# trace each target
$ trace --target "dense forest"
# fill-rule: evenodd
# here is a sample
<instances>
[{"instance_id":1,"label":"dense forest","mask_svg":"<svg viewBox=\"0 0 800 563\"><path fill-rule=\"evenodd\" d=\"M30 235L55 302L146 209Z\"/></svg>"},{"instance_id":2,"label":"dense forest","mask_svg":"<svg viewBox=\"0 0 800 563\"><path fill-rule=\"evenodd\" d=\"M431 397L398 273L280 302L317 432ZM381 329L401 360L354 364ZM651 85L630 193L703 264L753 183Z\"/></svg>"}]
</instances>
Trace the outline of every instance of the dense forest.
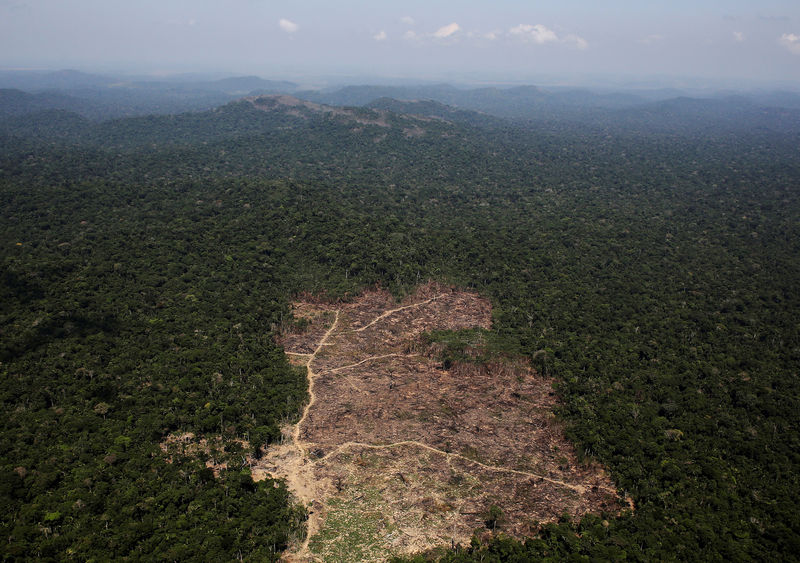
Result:
<instances>
[{"instance_id":1,"label":"dense forest","mask_svg":"<svg viewBox=\"0 0 800 563\"><path fill-rule=\"evenodd\" d=\"M59 108L0 119L0 372L4 413L0 441L3 559L276 559L289 541L304 534L305 507L295 506L282 482L252 480L244 455L280 438L280 423L296 420L307 396L305 373L289 364L272 335L292 320L288 301L302 291L344 299L377 284L400 296L430 278L477 290L492 300L496 338L556 380L561 416L584 459L601 461L636 509L622 517L606 514L544 525L536 537L520 542L498 534L469 546L417 556L448 561L677 559L712 560L795 559L800 551L800 379L800 297L796 289L800 273L800 128L792 109L754 110L720 101L710 113L691 100L678 100L584 123L546 119L512 122L474 112L384 100L347 111L261 99L238 101L208 112L92 121ZM207 437L206 451L162 449L166 437L186 432ZM226 467L216 473L205 466L209 458Z\"/></svg>"}]
</instances>

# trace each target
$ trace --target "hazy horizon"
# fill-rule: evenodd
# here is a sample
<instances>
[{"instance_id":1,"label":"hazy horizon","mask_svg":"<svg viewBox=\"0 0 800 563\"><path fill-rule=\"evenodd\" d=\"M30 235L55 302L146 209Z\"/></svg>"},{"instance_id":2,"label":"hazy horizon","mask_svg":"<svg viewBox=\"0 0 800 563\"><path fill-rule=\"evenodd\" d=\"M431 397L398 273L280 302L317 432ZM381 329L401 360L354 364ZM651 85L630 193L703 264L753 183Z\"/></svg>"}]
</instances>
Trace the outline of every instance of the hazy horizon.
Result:
<instances>
[{"instance_id":1,"label":"hazy horizon","mask_svg":"<svg viewBox=\"0 0 800 563\"><path fill-rule=\"evenodd\" d=\"M0 68L54 70L69 68L95 73L161 76L184 73L220 75L255 75L271 79L340 83L357 79L439 81L443 82L572 85L616 87L743 88L800 86L800 4L783 0L764 0L757 5L743 0L678 1L656 6L624 0L613 0L600 6L575 0L545 3L534 7L517 0L502 0L492 3L442 1L433 5L416 0L378 4L355 0L331 4L316 0L298 3L237 0L228 3L144 0L136 4L83 0L66 3L55 0L0 0Z\"/></svg>"}]
</instances>

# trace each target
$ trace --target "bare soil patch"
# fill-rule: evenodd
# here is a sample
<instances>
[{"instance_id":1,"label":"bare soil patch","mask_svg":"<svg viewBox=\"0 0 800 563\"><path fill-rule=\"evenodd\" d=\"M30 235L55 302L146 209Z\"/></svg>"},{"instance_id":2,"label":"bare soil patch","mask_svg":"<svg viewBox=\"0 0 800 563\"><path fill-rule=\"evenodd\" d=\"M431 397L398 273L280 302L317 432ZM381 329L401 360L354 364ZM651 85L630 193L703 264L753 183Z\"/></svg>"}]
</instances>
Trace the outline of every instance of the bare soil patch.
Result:
<instances>
[{"instance_id":1,"label":"bare soil patch","mask_svg":"<svg viewBox=\"0 0 800 563\"><path fill-rule=\"evenodd\" d=\"M479 295L429 283L398 305L387 292L372 290L350 303L329 304L305 300L295 304L295 317L309 320L305 331L282 335L281 342L294 361L308 366L311 400L297 426L285 429L285 444L272 450L253 468L256 478L266 475L286 478L300 500L310 507L309 536L292 555L299 560L383 560L391 554L409 553L453 542L467 543L476 528L483 528L489 507L496 504L504 513L501 531L518 537L531 534L538 523L555 520L566 512L576 519L587 512L620 511L616 489L600 466L580 464L551 411L556 402L551 380L540 375L521 359L482 364L458 363L445 370L430 348L421 344L420 335L428 331L491 327L491 305Z\"/></svg>"}]
</instances>

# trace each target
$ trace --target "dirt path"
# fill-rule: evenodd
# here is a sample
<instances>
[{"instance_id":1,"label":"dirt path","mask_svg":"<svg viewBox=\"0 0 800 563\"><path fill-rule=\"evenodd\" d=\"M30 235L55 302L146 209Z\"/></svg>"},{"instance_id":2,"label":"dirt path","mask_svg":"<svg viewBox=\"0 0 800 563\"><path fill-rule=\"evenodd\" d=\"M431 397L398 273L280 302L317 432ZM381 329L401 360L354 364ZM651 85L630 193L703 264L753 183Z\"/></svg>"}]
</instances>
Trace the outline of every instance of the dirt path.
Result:
<instances>
[{"instance_id":1,"label":"dirt path","mask_svg":"<svg viewBox=\"0 0 800 563\"><path fill-rule=\"evenodd\" d=\"M335 317L331 326L322 338L313 353L309 355L306 363L308 384L309 400L304 409L302 416L295 426L293 434L293 441L301 455L306 455L306 450L300 438L300 432L302 424L307 418L309 412L316 400L314 389L314 382L316 375L313 370L312 365L317 355L326 344L332 333L335 331L338 324L340 311L334 310Z\"/></svg>"},{"instance_id":2,"label":"dirt path","mask_svg":"<svg viewBox=\"0 0 800 563\"><path fill-rule=\"evenodd\" d=\"M307 465L308 460L306 444L300 439L301 428L316 400L316 396L314 392L314 383L316 375L312 368L312 364L335 330L338 324L340 311L336 309L334 320L327 332L322 337L313 353L309 354L292 354L307 358L306 362L309 400L304 409L301 417L294 427L292 434L292 444L297 451L298 456L297 461L289 466L285 477L293 491L297 494L306 506L312 505L315 499L315 489L309 481L311 467ZM305 539L296 552L288 556L286 560L306 561L310 560L309 542L320 526L318 511L311 510L307 522L307 531Z\"/></svg>"},{"instance_id":3,"label":"dirt path","mask_svg":"<svg viewBox=\"0 0 800 563\"><path fill-rule=\"evenodd\" d=\"M549 478L544 475L500 466L489 465L459 454L445 451L415 440L405 440L403 441L387 444L372 444L356 442L348 442L343 444L329 453L313 462L314 464L321 463L347 449L357 447L372 449L385 449L403 446L414 446L451 458L456 458L478 466L490 471L509 473L539 479L564 488L570 489L582 494L586 492L586 487L576 484L572 484L559 480ZM616 489L609 487L597 486L598 490L604 490L616 494Z\"/></svg>"},{"instance_id":4,"label":"dirt path","mask_svg":"<svg viewBox=\"0 0 800 563\"><path fill-rule=\"evenodd\" d=\"M418 354L408 354L390 353L392 354L387 354L370 357L355 363L327 370L327 372L333 373L337 373L340 371L357 367L366 363L393 357L404 358L411 358L422 357Z\"/></svg>"},{"instance_id":5,"label":"dirt path","mask_svg":"<svg viewBox=\"0 0 800 563\"><path fill-rule=\"evenodd\" d=\"M353 329L351 332L362 332L384 319L392 315L405 310L416 308L423 306L434 301L438 298L442 297L442 295L434 295L434 296L421 302L408 305L389 310L379 315L370 322L363 326L357 329Z\"/></svg>"}]
</instances>

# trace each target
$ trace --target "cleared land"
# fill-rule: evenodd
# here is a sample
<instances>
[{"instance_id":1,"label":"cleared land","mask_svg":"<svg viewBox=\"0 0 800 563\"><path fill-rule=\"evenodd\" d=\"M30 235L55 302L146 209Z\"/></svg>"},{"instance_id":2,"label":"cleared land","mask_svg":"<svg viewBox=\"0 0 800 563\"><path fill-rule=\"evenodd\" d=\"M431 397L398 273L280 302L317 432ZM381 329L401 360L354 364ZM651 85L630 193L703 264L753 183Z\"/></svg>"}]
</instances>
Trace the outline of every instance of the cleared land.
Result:
<instances>
[{"instance_id":1,"label":"cleared land","mask_svg":"<svg viewBox=\"0 0 800 563\"><path fill-rule=\"evenodd\" d=\"M487 364L457 363L446 369L419 337L428 331L491 327L491 305L478 295L430 283L398 305L387 292L372 290L351 302L332 304L310 298L295 304L294 317L308 320L304 330L282 335L281 342L294 362L307 366L311 399L298 423L284 430L284 444L271 449L254 467L254 477L284 477L300 500L310 507L309 535L289 557L299 560L383 560L390 554L409 553L453 542L466 544L476 528L484 528L490 505L503 509L502 531L517 536L532 534L538 522L553 521L566 512L576 518L587 512L619 511L615 487L599 466L580 464L551 411L556 402L551 381L535 372L523 360L505 360Z\"/></svg>"}]
</instances>

